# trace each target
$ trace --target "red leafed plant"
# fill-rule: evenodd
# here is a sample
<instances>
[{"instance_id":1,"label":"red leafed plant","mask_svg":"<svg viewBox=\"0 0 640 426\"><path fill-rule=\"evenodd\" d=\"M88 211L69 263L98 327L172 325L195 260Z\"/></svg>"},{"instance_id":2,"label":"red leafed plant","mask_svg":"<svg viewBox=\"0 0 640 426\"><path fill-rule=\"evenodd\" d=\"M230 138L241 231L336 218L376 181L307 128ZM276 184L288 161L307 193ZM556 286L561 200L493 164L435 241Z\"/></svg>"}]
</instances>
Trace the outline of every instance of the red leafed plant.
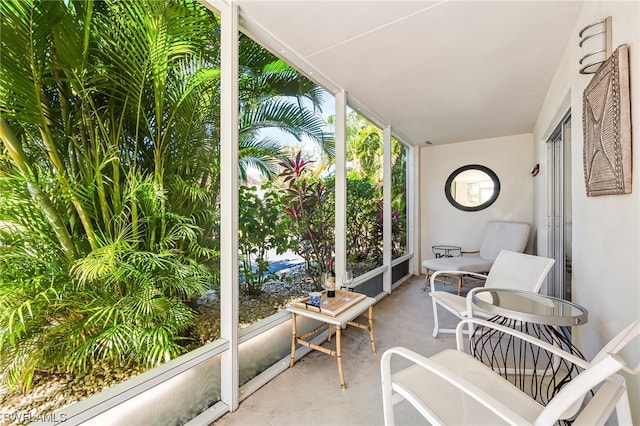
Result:
<instances>
[{"instance_id":1,"label":"red leafed plant","mask_svg":"<svg viewBox=\"0 0 640 426\"><path fill-rule=\"evenodd\" d=\"M298 253L305 259L309 275L313 277L315 283L319 286L322 273L329 270L334 241L333 228L333 210L328 199L328 191L326 185L312 174L309 165L315 161L303 159L299 151L295 157L280 163L283 168L280 175L287 186L283 199L285 212L291 217L298 240Z\"/></svg>"}]
</instances>

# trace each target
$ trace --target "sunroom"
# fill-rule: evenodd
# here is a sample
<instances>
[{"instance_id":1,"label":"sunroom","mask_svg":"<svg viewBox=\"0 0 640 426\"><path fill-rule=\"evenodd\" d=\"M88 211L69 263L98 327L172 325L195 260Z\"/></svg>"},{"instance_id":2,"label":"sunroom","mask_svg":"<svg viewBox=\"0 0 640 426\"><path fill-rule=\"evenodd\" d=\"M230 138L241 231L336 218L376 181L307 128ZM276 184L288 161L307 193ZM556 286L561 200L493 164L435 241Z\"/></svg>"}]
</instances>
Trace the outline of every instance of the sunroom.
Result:
<instances>
[{"instance_id":1,"label":"sunroom","mask_svg":"<svg viewBox=\"0 0 640 426\"><path fill-rule=\"evenodd\" d=\"M640 316L640 198L637 190L620 195L586 196L583 166L583 92L593 74L581 74L580 29L610 16L610 46L629 46L631 129L640 127L640 104L633 88L640 87L640 4L636 1L313 1L199 0L220 25L210 33L220 57L207 59L219 65L219 76L203 75L202 79L217 79L219 100L216 125L205 129L202 138L218 138L219 170L216 193L219 204L219 284L215 298L219 304L219 335L198 347L105 390L47 415L10 414L16 423L30 419L48 423L97 424L209 424L237 407L265 384L287 370L291 340L290 314L285 309L252 323L243 322L246 307L240 303L244 272L253 268L242 264L240 235L248 229L241 188L261 165L240 153L256 138L284 138L270 129L248 136L247 116L241 112L250 90L259 90L242 80L248 76L242 56L269 54L296 70L321 91L307 97L306 106L332 123L330 131L319 125L304 130L317 142L326 133L332 133L331 161L323 165L332 178L331 245L320 253L339 282L348 269L356 275L350 287L379 301L423 275L421 260L433 257L433 245L450 244L476 250L486 224L492 220L524 222L533 225L526 252L557 259L543 292L573 301L589 310L589 322L572 330L573 341L589 359L620 330ZM353 261L355 216L354 167L349 140L358 129L368 129L375 142L376 162L367 172L379 176L377 192L367 193L378 201L378 244L360 250L377 254L365 263ZM495 173L501 185L496 201L484 210L466 211L454 208L445 195L445 183L455 169L478 164ZM290 149L292 160L297 151L319 163L326 145L307 142ZM635 423L640 422L640 379L626 378ZM632 151L632 181L638 182L638 149ZM428 293L416 291L414 297L430 305ZM439 336L436 344L453 345L453 337ZM147 155L162 146L137 147ZM427 325L420 339L432 340ZM270 74L282 71L270 61ZM348 418L343 424L360 424L357 418ZM152 122L170 118L157 115ZM111 167L112 158L101 166ZM119 51L106 43L103 48Z\"/></svg>"}]
</instances>

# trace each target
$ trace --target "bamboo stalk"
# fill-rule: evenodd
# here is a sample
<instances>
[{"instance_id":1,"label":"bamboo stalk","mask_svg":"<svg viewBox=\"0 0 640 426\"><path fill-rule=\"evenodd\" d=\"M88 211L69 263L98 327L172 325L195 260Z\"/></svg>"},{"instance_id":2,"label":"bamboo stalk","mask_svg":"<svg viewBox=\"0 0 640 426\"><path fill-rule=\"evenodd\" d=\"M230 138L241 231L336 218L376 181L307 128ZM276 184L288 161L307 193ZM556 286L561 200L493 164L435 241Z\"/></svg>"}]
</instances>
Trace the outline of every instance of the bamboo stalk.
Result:
<instances>
[{"instance_id":1,"label":"bamboo stalk","mask_svg":"<svg viewBox=\"0 0 640 426\"><path fill-rule=\"evenodd\" d=\"M62 221L49 198L37 185L33 180L33 175L26 156L19 141L4 118L0 117L0 139L7 148L9 154L28 183L29 190L32 197L40 207L51 225L67 256L72 259L78 255L68 230Z\"/></svg>"}]
</instances>

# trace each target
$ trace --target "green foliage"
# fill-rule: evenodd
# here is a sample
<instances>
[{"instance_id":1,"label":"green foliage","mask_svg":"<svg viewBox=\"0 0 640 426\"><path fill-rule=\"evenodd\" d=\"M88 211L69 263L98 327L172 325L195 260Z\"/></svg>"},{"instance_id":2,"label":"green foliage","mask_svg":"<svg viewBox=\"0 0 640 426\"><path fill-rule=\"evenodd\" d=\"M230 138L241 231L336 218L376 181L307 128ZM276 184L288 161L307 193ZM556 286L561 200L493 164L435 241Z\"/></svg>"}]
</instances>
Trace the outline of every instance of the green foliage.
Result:
<instances>
[{"instance_id":1,"label":"green foliage","mask_svg":"<svg viewBox=\"0 0 640 426\"><path fill-rule=\"evenodd\" d=\"M291 217L293 233L298 241L298 252L306 261L308 273L312 276L316 285L320 286L320 278L324 272L328 271L332 256L334 240L333 227L334 220L333 211L333 204L328 203L331 189L323 182L312 175L308 167L312 161L304 160L299 151L296 157L281 163L283 169L280 174L287 188L282 198L285 205L285 212Z\"/></svg>"},{"instance_id":2,"label":"green foliage","mask_svg":"<svg viewBox=\"0 0 640 426\"><path fill-rule=\"evenodd\" d=\"M6 188L27 188L20 174L0 175L0 190L6 197L0 207L0 239L2 246L0 253L0 362L7 366L2 378L11 388L23 383L27 388L35 371L87 371L93 365L104 361L118 365L155 365L178 355L182 350L183 335L194 314L185 302L203 291L211 280L211 272L205 267L184 255L189 251L176 248L182 243L187 247L196 243L197 230L190 219L166 212L166 231L154 252L144 248L145 241L134 238L126 216L116 219L118 232L113 235L98 234L98 247L68 264L47 219L25 190L10 193ZM157 192L149 179L130 191L141 207L141 216L151 218L156 210Z\"/></svg>"},{"instance_id":3,"label":"green foliage","mask_svg":"<svg viewBox=\"0 0 640 426\"><path fill-rule=\"evenodd\" d=\"M260 131L265 128L275 128L301 141L303 136L308 140L316 143L325 154L333 155L335 142L333 134L325 132L326 122L317 112L321 109L323 89L301 75L292 67L276 57L250 38L241 34L239 54L240 65L239 86L240 116L239 143L239 168L240 176L243 181L247 180L247 168L253 167L269 178L276 178L280 164L287 156L279 141ZM310 109L304 105L312 104Z\"/></svg>"},{"instance_id":4,"label":"green foliage","mask_svg":"<svg viewBox=\"0 0 640 426\"><path fill-rule=\"evenodd\" d=\"M273 249L279 254L295 248L295 241L289 238L288 231L288 223L285 219L283 205L278 191L272 188L269 184L262 185L263 195L258 194L256 187L240 186L239 191L239 233L240 273L245 291L251 294L258 294L266 278L269 267L268 252ZM255 263L255 269L251 265Z\"/></svg>"},{"instance_id":5,"label":"green foliage","mask_svg":"<svg viewBox=\"0 0 640 426\"><path fill-rule=\"evenodd\" d=\"M382 263L382 213L383 131L357 112L351 111L347 118L347 159L349 166L347 185L347 251L350 262L378 265ZM392 229L392 257L396 258L406 253L406 147L392 136L391 143L391 175L392 197L391 203L392 211L391 223Z\"/></svg>"},{"instance_id":6,"label":"green foliage","mask_svg":"<svg viewBox=\"0 0 640 426\"><path fill-rule=\"evenodd\" d=\"M347 116L347 159L349 166L347 177L347 260L356 271L363 268L356 264L363 264L365 270L382 263L383 220L382 211L383 133L381 129L353 110Z\"/></svg>"},{"instance_id":7,"label":"green foliage","mask_svg":"<svg viewBox=\"0 0 640 426\"><path fill-rule=\"evenodd\" d=\"M407 208L406 204L407 196L407 150L405 146L394 137L391 142L392 154L391 184L392 188L392 199L391 203L392 209L392 258L394 259L405 254L407 249Z\"/></svg>"},{"instance_id":8,"label":"green foliage","mask_svg":"<svg viewBox=\"0 0 640 426\"><path fill-rule=\"evenodd\" d=\"M219 19L195 0L47 0L11 0L0 2L0 202L0 364L6 367L2 378L10 387L29 386L34 371L84 371L95 363L154 366L182 352L187 329L194 314L187 303L208 287L219 286L219 188L220 104ZM241 36L240 176L248 165L260 164L273 175L282 156L275 142L260 136L263 128L276 126L298 137L305 134L330 151L333 139L322 131L323 121L300 105L303 97L319 107L320 89L246 37Z\"/></svg>"},{"instance_id":9,"label":"green foliage","mask_svg":"<svg viewBox=\"0 0 640 426\"><path fill-rule=\"evenodd\" d=\"M369 260L378 263L382 261L383 224L382 217L382 200L381 187L374 185L369 178L359 178L349 173L347 180L347 192L348 196L347 211L347 254L349 263L356 263Z\"/></svg>"},{"instance_id":10,"label":"green foliage","mask_svg":"<svg viewBox=\"0 0 640 426\"><path fill-rule=\"evenodd\" d=\"M383 178L382 172L383 170L382 160L383 156L383 133L381 129L355 111L351 111L347 117L347 159L350 165L350 169L358 178L367 177L376 183L382 182Z\"/></svg>"}]
</instances>

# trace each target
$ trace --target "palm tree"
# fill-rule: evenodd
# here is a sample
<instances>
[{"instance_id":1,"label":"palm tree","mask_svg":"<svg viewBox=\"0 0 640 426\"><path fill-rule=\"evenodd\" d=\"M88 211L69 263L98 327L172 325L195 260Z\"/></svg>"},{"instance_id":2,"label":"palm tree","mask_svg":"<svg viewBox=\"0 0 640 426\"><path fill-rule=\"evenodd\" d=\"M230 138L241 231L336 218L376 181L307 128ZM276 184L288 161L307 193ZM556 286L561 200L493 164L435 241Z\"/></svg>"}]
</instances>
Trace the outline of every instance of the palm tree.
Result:
<instances>
[{"instance_id":1,"label":"palm tree","mask_svg":"<svg viewBox=\"0 0 640 426\"><path fill-rule=\"evenodd\" d=\"M318 113L322 107L324 90L301 75L293 68L246 36L240 35L240 66L239 89L240 94L239 171L242 178L246 179L247 167L252 166L268 177L274 177L277 173L279 163L286 160L290 153L284 151L280 142L259 132L267 128L277 129L294 137L299 141L304 137L317 144L326 155L334 156L334 139L332 133L327 133L324 129L327 124Z\"/></svg>"},{"instance_id":2,"label":"palm tree","mask_svg":"<svg viewBox=\"0 0 640 426\"><path fill-rule=\"evenodd\" d=\"M350 171L359 178L369 177L376 184L382 182L382 164L383 134L381 129L355 111L350 111L347 117L347 155L350 166Z\"/></svg>"},{"instance_id":3,"label":"palm tree","mask_svg":"<svg viewBox=\"0 0 640 426\"><path fill-rule=\"evenodd\" d=\"M8 366L2 378L11 386L29 385L35 371L82 371L99 362L154 365L183 352L185 331L195 314L185 303L216 282L219 167L219 20L194 0L104 0L16 0L1 2L0 79L0 195L0 323L0 364ZM260 128L278 126L295 135L305 134L330 148L332 138L322 133L321 122L301 104L303 98L318 106L316 86L295 80L299 75L272 56L250 48L243 59L240 175L247 164L263 164L266 171L280 155L271 142L258 136Z\"/></svg>"},{"instance_id":4,"label":"palm tree","mask_svg":"<svg viewBox=\"0 0 640 426\"><path fill-rule=\"evenodd\" d=\"M347 117L347 159L349 166L347 178L347 252L350 265L358 274L382 263L382 182L383 134L381 129L355 111L350 111Z\"/></svg>"},{"instance_id":5,"label":"palm tree","mask_svg":"<svg viewBox=\"0 0 640 426\"><path fill-rule=\"evenodd\" d=\"M184 302L204 290L212 275L191 254L209 255L213 252L197 244L200 229L190 211L174 211L167 181L171 154L177 150L177 128L188 120L182 114L195 113L194 123L209 111L205 108L188 108L214 93L215 64L208 64L206 53L218 22L194 3L60 1L2 2L1 138L7 155L2 174L3 196L9 201L0 208L1 220L12 225L2 231L3 246L0 297L0 358L8 367L3 376L9 385L28 384L35 370L81 371L102 360L153 365L181 353L180 338L194 314Z\"/></svg>"}]
</instances>

